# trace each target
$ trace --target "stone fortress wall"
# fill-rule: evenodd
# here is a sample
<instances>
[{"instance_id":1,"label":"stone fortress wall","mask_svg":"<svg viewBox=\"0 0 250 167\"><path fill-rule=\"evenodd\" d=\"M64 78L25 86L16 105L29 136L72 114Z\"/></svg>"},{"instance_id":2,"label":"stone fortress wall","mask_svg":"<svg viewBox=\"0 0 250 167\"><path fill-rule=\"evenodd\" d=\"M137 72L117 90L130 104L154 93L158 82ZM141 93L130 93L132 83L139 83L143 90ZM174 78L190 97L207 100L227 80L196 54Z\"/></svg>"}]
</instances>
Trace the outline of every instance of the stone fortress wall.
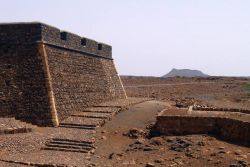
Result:
<instances>
[{"instance_id":1,"label":"stone fortress wall","mask_svg":"<svg viewBox=\"0 0 250 167\"><path fill-rule=\"evenodd\" d=\"M93 40L60 30L54 27L41 23L18 23L14 24L0 24L0 116L14 116L17 118L26 120L39 125L52 125L56 126L64 119L71 115L73 112L82 111L85 107L94 105L101 102L119 98L126 98L126 94L116 70L112 57L112 47L106 44L97 42Z\"/></svg>"}]
</instances>

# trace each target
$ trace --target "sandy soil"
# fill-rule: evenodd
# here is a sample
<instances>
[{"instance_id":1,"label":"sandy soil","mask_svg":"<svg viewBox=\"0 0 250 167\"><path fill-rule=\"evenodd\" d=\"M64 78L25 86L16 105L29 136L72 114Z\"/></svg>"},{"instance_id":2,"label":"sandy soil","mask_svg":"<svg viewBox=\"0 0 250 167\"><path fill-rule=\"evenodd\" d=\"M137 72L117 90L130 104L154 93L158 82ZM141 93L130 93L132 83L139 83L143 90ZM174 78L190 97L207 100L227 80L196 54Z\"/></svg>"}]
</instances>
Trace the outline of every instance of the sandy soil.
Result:
<instances>
[{"instance_id":1,"label":"sandy soil","mask_svg":"<svg viewBox=\"0 0 250 167\"><path fill-rule=\"evenodd\" d=\"M249 87L250 83L250 79L242 78L225 78L221 77L213 78L173 78L167 79L147 77L121 77L128 96L133 97L145 97L154 98L158 100L166 101L170 101L174 102L180 99L184 99L197 101L200 103L204 103L210 105L219 107L238 108L250 109L250 92Z\"/></svg>"},{"instance_id":2,"label":"sandy soil","mask_svg":"<svg viewBox=\"0 0 250 167\"><path fill-rule=\"evenodd\" d=\"M235 108L239 108L250 109L250 93L246 86L250 83L250 79L240 78L223 78L219 77L213 78L176 78L166 79L150 77L122 77L125 88L129 97L144 97L157 99L157 101L146 102L135 106L115 117L112 121L108 123L97 132L98 140L96 152L92 160L93 166L172 166L203 166L238 167L249 166L250 158L250 148L223 141L214 136L202 135L174 136L152 136L150 132L150 124L155 121L155 116L162 108L174 106L178 101L183 100L216 107Z\"/></svg>"},{"instance_id":3,"label":"sandy soil","mask_svg":"<svg viewBox=\"0 0 250 167\"><path fill-rule=\"evenodd\" d=\"M97 132L97 135L100 140L97 144L97 149L92 160L93 165L100 166L113 166L117 167L122 166L212 166L238 166L242 165L243 166L250 162L250 148L245 147L221 141L212 136L202 135L176 136L164 136L148 137L148 128L151 123L155 121L155 115L164 108L170 106L169 103L156 101L150 101L139 104L116 116L112 121L108 123ZM133 137L126 135L131 133L131 129L139 132Z\"/></svg>"},{"instance_id":4,"label":"sandy soil","mask_svg":"<svg viewBox=\"0 0 250 167\"><path fill-rule=\"evenodd\" d=\"M242 78L207 78L209 79L195 78L190 79L184 78L177 78L167 79L144 77L123 78L124 86L129 97L138 97L154 99L149 101L138 104L134 99L132 104L137 104L123 111L115 116L102 127L95 130L93 134L88 130L61 127L57 128L37 128L36 131L26 134L22 134L4 135L0 136L0 157L5 159L44 163L52 162L56 164L68 164L81 167L86 166L112 166L116 167L123 166L145 166L149 167L158 166L190 166L195 167L199 166L240 167L244 167L249 166L250 160L250 148L223 141L213 136L203 135L173 136L160 136L150 131L158 113L164 109L175 106L178 101L185 101L190 104L195 103L221 107L243 108L250 109L250 80ZM48 141L48 139L61 138L68 138L76 140L88 141L93 139L95 135L95 142L96 149L94 154L75 153L56 151L45 151L41 150ZM81 118L68 118L64 123L89 123L94 124L98 119L88 118L80 119ZM108 104L102 104L101 107L115 108L118 106L126 108L131 101L121 100L116 103ZM11 164L0 161L0 166L6 167L21 166L14 163ZM144 101L139 99L138 103ZM101 114L98 115L106 116Z\"/></svg>"}]
</instances>

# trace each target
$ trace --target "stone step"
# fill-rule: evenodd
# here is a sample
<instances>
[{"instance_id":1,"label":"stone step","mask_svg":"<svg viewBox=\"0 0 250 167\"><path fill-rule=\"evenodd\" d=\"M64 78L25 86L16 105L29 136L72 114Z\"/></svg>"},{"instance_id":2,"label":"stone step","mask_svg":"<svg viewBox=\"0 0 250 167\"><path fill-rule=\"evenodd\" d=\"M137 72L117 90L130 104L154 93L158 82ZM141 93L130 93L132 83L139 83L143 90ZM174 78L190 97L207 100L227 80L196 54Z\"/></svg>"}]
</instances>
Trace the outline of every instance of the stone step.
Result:
<instances>
[{"instance_id":1,"label":"stone step","mask_svg":"<svg viewBox=\"0 0 250 167\"><path fill-rule=\"evenodd\" d=\"M89 110L85 110L81 112L86 113L108 113L106 114L110 113L113 113L113 111L109 111L97 110L93 111Z\"/></svg>"},{"instance_id":2,"label":"stone step","mask_svg":"<svg viewBox=\"0 0 250 167\"><path fill-rule=\"evenodd\" d=\"M52 138L61 139L71 140L78 141L90 141L90 142L94 141L94 138L96 134L96 129L93 128L83 129L76 127L71 128L67 127L58 127L57 129L56 127L57 133L49 138L51 140Z\"/></svg>"},{"instance_id":3,"label":"stone step","mask_svg":"<svg viewBox=\"0 0 250 167\"><path fill-rule=\"evenodd\" d=\"M107 119L111 118L113 115L113 113L99 113L85 112L81 112L79 113L71 115L74 117L79 117L92 118Z\"/></svg>"},{"instance_id":4,"label":"stone step","mask_svg":"<svg viewBox=\"0 0 250 167\"><path fill-rule=\"evenodd\" d=\"M62 123L62 125L65 124L70 125L68 124L75 125L86 125L101 126L105 123L105 120L97 118L92 118L76 117L70 117L62 121L61 125Z\"/></svg>"},{"instance_id":5,"label":"stone step","mask_svg":"<svg viewBox=\"0 0 250 167\"><path fill-rule=\"evenodd\" d=\"M80 146L81 146L93 148L96 148L92 145L94 144L82 143L75 143L71 142L57 141L50 141L49 144L65 145Z\"/></svg>"},{"instance_id":6,"label":"stone step","mask_svg":"<svg viewBox=\"0 0 250 167\"><path fill-rule=\"evenodd\" d=\"M127 107L133 105L149 100L150 99L144 98L129 98L125 99L118 99L110 101L104 102L95 106L99 107L121 107L119 108Z\"/></svg>"},{"instance_id":7,"label":"stone step","mask_svg":"<svg viewBox=\"0 0 250 167\"><path fill-rule=\"evenodd\" d=\"M46 147L42 149L47 150L58 151L69 152L73 152L84 153L88 153L91 151L86 150L72 149L64 148L50 147Z\"/></svg>"},{"instance_id":8,"label":"stone step","mask_svg":"<svg viewBox=\"0 0 250 167\"><path fill-rule=\"evenodd\" d=\"M95 116L85 115L81 115L75 114L71 116L75 117L79 117L90 118L96 118L103 119L107 119L110 117L104 116Z\"/></svg>"},{"instance_id":9,"label":"stone step","mask_svg":"<svg viewBox=\"0 0 250 167\"><path fill-rule=\"evenodd\" d=\"M64 144L59 144L47 143L45 149L46 147L61 148L73 149L80 150L85 150L89 151L95 148L88 146L82 146L70 145L66 144L68 145Z\"/></svg>"},{"instance_id":10,"label":"stone step","mask_svg":"<svg viewBox=\"0 0 250 167\"><path fill-rule=\"evenodd\" d=\"M95 125L91 125L77 124L65 123L61 123L59 127L68 128L75 128L80 129L91 130L95 130L97 126Z\"/></svg>"},{"instance_id":11,"label":"stone step","mask_svg":"<svg viewBox=\"0 0 250 167\"><path fill-rule=\"evenodd\" d=\"M57 138L53 138L52 141L63 142L73 143L84 144L94 144L94 141L81 141L77 140L65 139Z\"/></svg>"},{"instance_id":12,"label":"stone step","mask_svg":"<svg viewBox=\"0 0 250 167\"><path fill-rule=\"evenodd\" d=\"M97 126L103 123L105 121L102 119L96 118L92 118L76 117L70 117L62 121L62 123L71 124L86 125L93 125Z\"/></svg>"},{"instance_id":13,"label":"stone step","mask_svg":"<svg viewBox=\"0 0 250 167\"><path fill-rule=\"evenodd\" d=\"M114 113L115 112L116 113L120 111L121 109L122 108L112 107L89 107L91 108L87 108L82 112L89 112L104 113Z\"/></svg>"}]
</instances>

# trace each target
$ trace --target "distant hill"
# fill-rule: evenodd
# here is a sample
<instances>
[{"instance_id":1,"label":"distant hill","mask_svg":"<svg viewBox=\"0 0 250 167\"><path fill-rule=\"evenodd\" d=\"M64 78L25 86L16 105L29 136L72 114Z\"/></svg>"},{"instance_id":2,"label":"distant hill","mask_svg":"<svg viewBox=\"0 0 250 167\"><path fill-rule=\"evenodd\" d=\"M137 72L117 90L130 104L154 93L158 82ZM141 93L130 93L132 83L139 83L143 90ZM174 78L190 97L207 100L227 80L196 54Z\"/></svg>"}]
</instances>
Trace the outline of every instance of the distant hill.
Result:
<instances>
[{"instance_id":1,"label":"distant hill","mask_svg":"<svg viewBox=\"0 0 250 167\"><path fill-rule=\"evenodd\" d=\"M202 72L198 70L182 69L172 69L169 73L163 76L163 78L174 77L178 77L176 76L183 77L209 77L209 75L205 74Z\"/></svg>"}]
</instances>

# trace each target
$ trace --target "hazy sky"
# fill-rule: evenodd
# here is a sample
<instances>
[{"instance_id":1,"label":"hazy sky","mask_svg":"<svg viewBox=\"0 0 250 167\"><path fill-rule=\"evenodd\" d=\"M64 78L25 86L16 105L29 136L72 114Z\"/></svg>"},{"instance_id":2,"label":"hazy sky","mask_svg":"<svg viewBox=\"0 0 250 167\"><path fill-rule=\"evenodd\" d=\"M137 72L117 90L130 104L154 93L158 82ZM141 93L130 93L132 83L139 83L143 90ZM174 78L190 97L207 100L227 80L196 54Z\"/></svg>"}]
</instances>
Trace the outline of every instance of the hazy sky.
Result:
<instances>
[{"instance_id":1,"label":"hazy sky","mask_svg":"<svg viewBox=\"0 0 250 167\"><path fill-rule=\"evenodd\" d=\"M2 0L0 8L0 22L29 21L40 21L74 33L107 43L113 46L113 55L119 74L161 76L173 68L183 68L198 69L211 75L246 75L250 76L250 0L39 0Z\"/></svg>"}]
</instances>

